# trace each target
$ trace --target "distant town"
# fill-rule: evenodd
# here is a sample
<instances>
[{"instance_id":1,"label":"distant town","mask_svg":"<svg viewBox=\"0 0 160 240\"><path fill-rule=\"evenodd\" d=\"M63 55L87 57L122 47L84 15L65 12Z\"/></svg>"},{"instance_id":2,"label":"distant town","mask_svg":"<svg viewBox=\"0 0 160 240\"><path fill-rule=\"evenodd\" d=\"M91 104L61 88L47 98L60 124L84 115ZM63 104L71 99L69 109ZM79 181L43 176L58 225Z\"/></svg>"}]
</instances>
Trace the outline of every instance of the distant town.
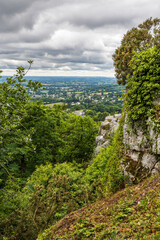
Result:
<instances>
[{"instance_id":1,"label":"distant town","mask_svg":"<svg viewBox=\"0 0 160 240\"><path fill-rule=\"evenodd\" d=\"M121 112L122 104L122 99L121 99L124 88L123 86L119 86L116 82L116 78L92 77L43 77L45 78L39 77L33 77L33 79L41 81L43 85L43 88L39 90L36 94L31 93L33 101L42 100L46 105L51 106L58 104L65 105L69 112L74 112L78 115L89 115L94 118L94 120L98 121L102 121L107 115Z\"/></svg>"},{"instance_id":2,"label":"distant town","mask_svg":"<svg viewBox=\"0 0 160 240\"><path fill-rule=\"evenodd\" d=\"M35 93L31 91L27 92L31 95L32 101L41 100L44 104L50 107L54 106L56 104L63 106L68 112L73 112L78 115L84 116L88 116L92 117L96 121L103 121L106 116L115 114L116 113L121 113L122 105L122 95L124 90L124 86L118 85L115 78L105 77L52 77L44 76L42 77L35 76L31 77L26 77L26 79L30 79L38 81L42 83L43 87ZM0 81L5 81L6 77L3 76Z\"/></svg>"}]
</instances>

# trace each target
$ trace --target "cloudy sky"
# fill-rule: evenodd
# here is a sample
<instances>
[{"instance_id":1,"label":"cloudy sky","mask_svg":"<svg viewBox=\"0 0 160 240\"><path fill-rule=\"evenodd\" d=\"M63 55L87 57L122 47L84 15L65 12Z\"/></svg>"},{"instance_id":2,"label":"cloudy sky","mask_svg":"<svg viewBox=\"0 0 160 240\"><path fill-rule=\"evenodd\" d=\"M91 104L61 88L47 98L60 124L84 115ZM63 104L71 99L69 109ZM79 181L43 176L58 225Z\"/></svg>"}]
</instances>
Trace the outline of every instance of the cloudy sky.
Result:
<instances>
[{"instance_id":1,"label":"cloudy sky","mask_svg":"<svg viewBox=\"0 0 160 240\"><path fill-rule=\"evenodd\" d=\"M137 25L150 17L160 17L160 1L158 0L76 0L0 0L0 67L5 75L13 74L17 66L22 66L26 67L27 60L35 60L29 75L46 75L87 76L114 76L114 71L112 59L112 55L116 47L118 47L122 38L126 31Z\"/></svg>"}]
</instances>

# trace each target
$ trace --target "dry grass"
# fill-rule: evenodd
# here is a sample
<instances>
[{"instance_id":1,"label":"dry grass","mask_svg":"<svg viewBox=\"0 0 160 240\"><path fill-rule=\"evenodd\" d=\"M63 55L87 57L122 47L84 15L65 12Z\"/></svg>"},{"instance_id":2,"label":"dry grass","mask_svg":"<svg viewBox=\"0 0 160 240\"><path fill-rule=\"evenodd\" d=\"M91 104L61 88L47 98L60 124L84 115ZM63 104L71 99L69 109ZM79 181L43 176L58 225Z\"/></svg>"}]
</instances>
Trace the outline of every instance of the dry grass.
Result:
<instances>
[{"instance_id":1,"label":"dry grass","mask_svg":"<svg viewBox=\"0 0 160 240\"><path fill-rule=\"evenodd\" d=\"M159 240L160 238L160 173L144 181L137 185L133 186L127 187L123 190L118 192L112 196L102 200L71 213L65 217L60 221L49 229L45 231L43 235L37 239L39 240L57 239L69 239L67 240L76 239L74 240L83 239L98 239L96 240L105 239L150 239L154 239Z\"/></svg>"}]
</instances>

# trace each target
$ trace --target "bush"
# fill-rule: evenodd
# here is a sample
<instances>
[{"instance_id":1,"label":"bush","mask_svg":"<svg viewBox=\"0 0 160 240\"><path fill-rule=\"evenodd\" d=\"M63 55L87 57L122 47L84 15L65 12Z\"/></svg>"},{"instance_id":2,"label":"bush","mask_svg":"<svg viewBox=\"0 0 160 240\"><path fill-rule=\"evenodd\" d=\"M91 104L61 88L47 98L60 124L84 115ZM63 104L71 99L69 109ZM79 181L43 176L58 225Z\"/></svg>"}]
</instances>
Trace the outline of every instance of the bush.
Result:
<instances>
[{"instance_id":1,"label":"bush","mask_svg":"<svg viewBox=\"0 0 160 240\"><path fill-rule=\"evenodd\" d=\"M122 140L123 134L123 127L124 117L122 117L119 127L113 138L111 145L106 148L102 148L100 153L98 154L86 171L86 178L91 184L95 179L99 178L105 189L104 191L107 192L116 192L116 191L124 186L124 179L123 174L121 170L120 163L124 153L123 148L123 144Z\"/></svg>"},{"instance_id":2,"label":"bush","mask_svg":"<svg viewBox=\"0 0 160 240\"><path fill-rule=\"evenodd\" d=\"M146 129L146 124L149 117L155 120L156 116L156 108L154 105L155 100L160 97L160 50L155 47L145 50L147 51L141 51L140 53L136 53L133 58L130 65L133 71L133 76L128 79L127 90L124 96L124 107L127 113L128 121L130 124L135 125L137 121L141 121L145 123L145 127Z\"/></svg>"},{"instance_id":3,"label":"bush","mask_svg":"<svg viewBox=\"0 0 160 240\"><path fill-rule=\"evenodd\" d=\"M101 192L98 182L95 181L89 186L85 180L84 176L84 170L79 167L81 166L76 166L72 163L64 163L60 164L56 164L54 167L50 164L42 165L38 167L28 180L25 187L21 190L17 185L17 187L13 184L9 186L9 190L6 194L5 199L6 205L12 203L13 207L10 212L8 210L6 217L2 216L0 226L0 238L8 237L8 239L27 240L35 240L39 232L40 232L46 228L51 224L53 224L70 212L80 208L90 202L93 202Z\"/></svg>"}]
</instances>

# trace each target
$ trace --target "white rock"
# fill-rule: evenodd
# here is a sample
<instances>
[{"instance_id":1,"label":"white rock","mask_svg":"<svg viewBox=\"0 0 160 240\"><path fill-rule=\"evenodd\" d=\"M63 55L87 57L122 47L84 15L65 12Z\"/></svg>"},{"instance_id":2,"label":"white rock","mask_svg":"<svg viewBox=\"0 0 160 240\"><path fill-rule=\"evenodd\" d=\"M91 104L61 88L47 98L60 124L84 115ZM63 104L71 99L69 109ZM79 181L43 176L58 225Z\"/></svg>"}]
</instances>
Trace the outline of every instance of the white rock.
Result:
<instances>
[{"instance_id":1,"label":"white rock","mask_svg":"<svg viewBox=\"0 0 160 240\"><path fill-rule=\"evenodd\" d=\"M100 147L107 147L109 142L109 139L112 133L116 131L119 125L119 120L121 116L121 114L116 114L113 116L108 116L104 119L106 120L102 122L100 127L99 130L98 135L100 135L96 137L96 146L97 146L95 150L95 155L99 153L100 149Z\"/></svg>"},{"instance_id":2,"label":"white rock","mask_svg":"<svg viewBox=\"0 0 160 240\"><path fill-rule=\"evenodd\" d=\"M153 155L149 153L145 152L141 160L143 168L144 167L145 168L149 168L149 169L151 172L157 162L155 155Z\"/></svg>"},{"instance_id":3,"label":"white rock","mask_svg":"<svg viewBox=\"0 0 160 240\"><path fill-rule=\"evenodd\" d=\"M100 146L104 143L105 143L106 140L105 139L103 136L97 136L96 139L96 145L99 146Z\"/></svg>"}]
</instances>

